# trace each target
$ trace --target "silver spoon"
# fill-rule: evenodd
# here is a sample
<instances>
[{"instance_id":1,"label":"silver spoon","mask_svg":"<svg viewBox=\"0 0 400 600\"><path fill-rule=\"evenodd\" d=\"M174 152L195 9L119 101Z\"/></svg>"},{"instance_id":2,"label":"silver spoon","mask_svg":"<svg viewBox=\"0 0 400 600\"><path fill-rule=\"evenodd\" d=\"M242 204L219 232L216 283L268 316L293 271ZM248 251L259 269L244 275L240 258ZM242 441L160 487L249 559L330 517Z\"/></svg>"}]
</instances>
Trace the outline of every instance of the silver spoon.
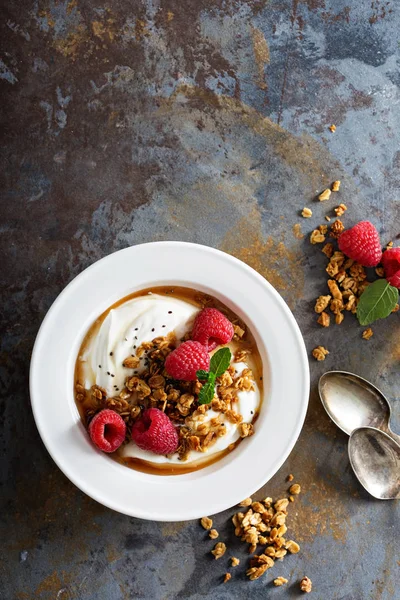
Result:
<instances>
[{"instance_id":1,"label":"silver spoon","mask_svg":"<svg viewBox=\"0 0 400 600\"><path fill-rule=\"evenodd\" d=\"M349 458L355 474L365 489L373 496L380 499L391 499L400 498L400 437L392 432L389 425L391 413L390 404L380 390L361 377L347 372L334 371L323 374L319 382L319 392L323 406L336 425L350 436L349 445Z\"/></svg>"},{"instance_id":2,"label":"silver spoon","mask_svg":"<svg viewBox=\"0 0 400 600\"><path fill-rule=\"evenodd\" d=\"M359 481L368 492L377 499L400 499L400 446L390 436L376 428L362 427L353 431L350 437L348 449L350 462Z\"/></svg>"},{"instance_id":3,"label":"silver spoon","mask_svg":"<svg viewBox=\"0 0 400 600\"><path fill-rule=\"evenodd\" d=\"M400 444L400 436L392 432L390 426L391 408L389 402L381 391L366 380L354 374L342 371L330 371L322 375L319 381L319 394L323 405L329 416L339 428L349 435L357 428L364 427L373 427L379 429L387 434Z\"/></svg>"}]
</instances>

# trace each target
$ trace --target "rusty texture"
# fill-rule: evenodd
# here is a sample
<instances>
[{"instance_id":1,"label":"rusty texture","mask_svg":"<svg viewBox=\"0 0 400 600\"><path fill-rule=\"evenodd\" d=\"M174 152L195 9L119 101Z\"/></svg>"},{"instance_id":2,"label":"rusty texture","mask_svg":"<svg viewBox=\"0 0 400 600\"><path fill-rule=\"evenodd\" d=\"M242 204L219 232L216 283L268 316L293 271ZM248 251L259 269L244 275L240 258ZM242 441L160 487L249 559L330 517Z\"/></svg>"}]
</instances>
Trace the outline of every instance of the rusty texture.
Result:
<instances>
[{"instance_id":1,"label":"rusty texture","mask_svg":"<svg viewBox=\"0 0 400 600\"><path fill-rule=\"evenodd\" d=\"M195 598L299 598L298 582L305 574L313 580L315 598L326 600L394 600L399 597L399 505L372 500L359 486L348 465L345 435L338 431L323 412L314 388L318 377L325 369L346 369L368 377L393 400L395 429L400 430L399 313L372 327L376 335L368 342L361 339L362 330L349 315L341 326L323 330L317 325L312 300L325 291L324 256L308 242L309 231L323 221L328 207L315 201L315 195L336 179L343 181L338 201L347 203L346 226L366 217L376 223L384 242L399 241L400 204L399 3L393 1L327 0L213 1L207 0L120 0L100 5L88 0L25 0L4 5L1 26L0 84L2 97L1 208L0 238L2 263L1 288L1 521L0 598L7 600L105 600ZM212 561L209 554L213 544L197 523L161 524L146 522L113 513L85 496L62 475L45 451L35 427L29 406L28 375L30 352L42 318L61 289L85 267L114 250L145 241L167 239L188 240L217 247L235 255L259 271L282 293L298 320L309 351L320 343L332 352L322 365L311 360L312 386L310 406L303 432L287 463L256 497L280 494L286 489L285 476L292 471L304 490L292 510L291 529L303 552L278 564L260 580L249 583L245 577L246 551L233 536L229 510L214 519L230 554L242 559L228 584L221 584L229 560ZM270 582L279 575L288 577L289 585L274 589ZM313 208L313 219L300 218L304 205ZM337 125L334 135L327 127Z\"/></svg>"}]
</instances>

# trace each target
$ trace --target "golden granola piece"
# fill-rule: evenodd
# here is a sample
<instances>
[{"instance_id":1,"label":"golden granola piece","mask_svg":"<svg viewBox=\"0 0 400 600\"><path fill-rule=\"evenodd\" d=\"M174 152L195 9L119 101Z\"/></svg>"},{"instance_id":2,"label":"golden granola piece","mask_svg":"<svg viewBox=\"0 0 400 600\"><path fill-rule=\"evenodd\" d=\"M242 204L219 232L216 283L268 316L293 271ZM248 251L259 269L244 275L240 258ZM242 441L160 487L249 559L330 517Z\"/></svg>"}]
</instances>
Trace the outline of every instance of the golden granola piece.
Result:
<instances>
[{"instance_id":1,"label":"golden granola piece","mask_svg":"<svg viewBox=\"0 0 400 600\"><path fill-rule=\"evenodd\" d=\"M342 300L342 294L338 286L336 281L332 279L331 279L327 281L328 286L332 295L334 299L338 299Z\"/></svg>"},{"instance_id":2,"label":"golden granola piece","mask_svg":"<svg viewBox=\"0 0 400 600\"><path fill-rule=\"evenodd\" d=\"M336 130L336 125L333 124L329 126L329 129L333 134Z\"/></svg>"},{"instance_id":3,"label":"golden granola piece","mask_svg":"<svg viewBox=\"0 0 400 600\"><path fill-rule=\"evenodd\" d=\"M287 550L285 549L280 549L275 552L275 559L281 559L281 561L286 554L287 554Z\"/></svg>"},{"instance_id":4,"label":"golden granola piece","mask_svg":"<svg viewBox=\"0 0 400 600\"><path fill-rule=\"evenodd\" d=\"M289 482L293 480L294 478L293 474L289 474L287 477L287 481Z\"/></svg>"},{"instance_id":5,"label":"golden granola piece","mask_svg":"<svg viewBox=\"0 0 400 600\"><path fill-rule=\"evenodd\" d=\"M278 526L278 527L284 524L286 520L286 513L278 511L278 513L277 511L271 520L269 524L273 527ZM276 534L279 535L279 534L280 533Z\"/></svg>"},{"instance_id":6,"label":"golden granola piece","mask_svg":"<svg viewBox=\"0 0 400 600\"><path fill-rule=\"evenodd\" d=\"M238 338L242 338L244 336L245 332L245 330L238 325L236 325L238 324L234 325L234 333Z\"/></svg>"},{"instance_id":7,"label":"golden granola piece","mask_svg":"<svg viewBox=\"0 0 400 600\"><path fill-rule=\"evenodd\" d=\"M288 540L285 545L285 547L291 554L295 554L299 552L300 551L300 547L296 542L292 540Z\"/></svg>"},{"instance_id":8,"label":"golden granola piece","mask_svg":"<svg viewBox=\"0 0 400 600\"><path fill-rule=\"evenodd\" d=\"M215 546L213 550L211 552L214 556L216 560L217 560L222 557L225 553L226 551L226 547L225 543L221 542L218 542Z\"/></svg>"},{"instance_id":9,"label":"golden granola piece","mask_svg":"<svg viewBox=\"0 0 400 600\"><path fill-rule=\"evenodd\" d=\"M217 530L215 529L211 529L209 532L209 537L212 539L217 539L219 536L219 534Z\"/></svg>"},{"instance_id":10,"label":"golden granola piece","mask_svg":"<svg viewBox=\"0 0 400 600\"><path fill-rule=\"evenodd\" d=\"M347 207L345 204L341 203L340 205L334 208L334 211L337 217L338 217L342 216L347 209Z\"/></svg>"},{"instance_id":11,"label":"golden granola piece","mask_svg":"<svg viewBox=\"0 0 400 600\"><path fill-rule=\"evenodd\" d=\"M231 578L231 574L227 572L227 574L226 572L224 578L223 582L225 583L228 582Z\"/></svg>"},{"instance_id":12,"label":"golden granola piece","mask_svg":"<svg viewBox=\"0 0 400 600\"><path fill-rule=\"evenodd\" d=\"M244 349L237 350L235 353L234 358L234 362L241 362L245 361L248 355L251 354L251 350L250 349L242 348Z\"/></svg>"},{"instance_id":13,"label":"golden granola piece","mask_svg":"<svg viewBox=\"0 0 400 600\"><path fill-rule=\"evenodd\" d=\"M239 506L244 507L250 506L251 505L253 501L251 497L249 497L239 503ZM237 513L240 514L242 513Z\"/></svg>"},{"instance_id":14,"label":"golden granola piece","mask_svg":"<svg viewBox=\"0 0 400 600\"><path fill-rule=\"evenodd\" d=\"M333 182L331 188L333 193L334 192L338 192L340 188L341 182L340 180L337 180Z\"/></svg>"},{"instance_id":15,"label":"golden granola piece","mask_svg":"<svg viewBox=\"0 0 400 600\"><path fill-rule=\"evenodd\" d=\"M334 244L328 243L327 244L326 243L322 249L322 252L329 258L332 256L334 248L333 245Z\"/></svg>"},{"instance_id":16,"label":"golden granola piece","mask_svg":"<svg viewBox=\"0 0 400 600\"><path fill-rule=\"evenodd\" d=\"M384 277L384 271L383 267L379 267L375 268L375 271L379 278L380 277Z\"/></svg>"},{"instance_id":17,"label":"golden granola piece","mask_svg":"<svg viewBox=\"0 0 400 600\"><path fill-rule=\"evenodd\" d=\"M304 207L301 214L305 218L310 218L312 216L312 212L310 208Z\"/></svg>"},{"instance_id":18,"label":"golden granola piece","mask_svg":"<svg viewBox=\"0 0 400 600\"><path fill-rule=\"evenodd\" d=\"M236 557L231 557L231 566L234 567L238 566L240 563L240 559L239 559Z\"/></svg>"},{"instance_id":19,"label":"golden granola piece","mask_svg":"<svg viewBox=\"0 0 400 600\"><path fill-rule=\"evenodd\" d=\"M341 312L340 312L335 315L335 323L339 325L343 322L344 318L344 314Z\"/></svg>"},{"instance_id":20,"label":"golden granola piece","mask_svg":"<svg viewBox=\"0 0 400 600\"><path fill-rule=\"evenodd\" d=\"M302 578L302 579L300 582L300 587L301 591L308 593L310 593L312 590L312 581L306 576Z\"/></svg>"},{"instance_id":21,"label":"golden granola piece","mask_svg":"<svg viewBox=\"0 0 400 600\"><path fill-rule=\"evenodd\" d=\"M211 518L207 517L203 517L200 521L201 525L205 530L209 530L212 528L213 522Z\"/></svg>"},{"instance_id":22,"label":"golden granola piece","mask_svg":"<svg viewBox=\"0 0 400 600\"><path fill-rule=\"evenodd\" d=\"M310 240L311 244L315 245L315 244L324 242L325 240L325 236L317 229L316 229L311 233Z\"/></svg>"},{"instance_id":23,"label":"golden granola piece","mask_svg":"<svg viewBox=\"0 0 400 600\"><path fill-rule=\"evenodd\" d=\"M123 362L123 367L133 369L137 368L140 364L140 359L136 356L128 356Z\"/></svg>"},{"instance_id":24,"label":"golden granola piece","mask_svg":"<svg viewBox=\"0 0 400 600\"><path fill-rule=\"evenodd\" d=\"M344 231L345 228L344 225L340 219L336 219L337 220L331 225L330 232L330 237L337 238L338 238L340 234Z\"/></svg>"},{"instance_id":25,"label":"golden granola piece","mask_svg":"<svg viewBox=\"0 0 400 600\"><path fill-rule=\"evenodd\" d=\"M325 215L325 220L329 222L331 221L331 217L329 215Z\"/></svg>"},{"instance_id":26,"label":"golden granola piece","mask_svg":"<svg viewBox=\"0 0 400 600\"><path fill-rule=\"evenodd\" d=\"M270 566L266 564L262 564L262 565L258 567L254 567L250 568L246 571L246 575L248 576L251 581L257 579L263 575L270 567Z\"/></svg>"},{"instance_id":27,"label":"golden granola piece","mask_svg":"<svg viewBox=\"0 0 400 600\"><path fill-rule=\"evenodd\" d=\"M372 337L374 333L372 329L370 327L363 331L362 336L363 339L368 340Z\"/></svg>"},{"instance_id":28,"label":"golden granola piece","mask_svg":"<svg viewBox=\"0 0 400 600\"><path fill-rule=\"evenodd\" d=\"M256 512L262 514L264 511L265 513L265 508L263 504L261 502L255 501L257 502L253 502L251 506L254 512Z\"/></svg>"},{"instance_id":29,"label":"golden granola piece","mask_svg":"<svg viewBox=\"0 0 400 600\"><path fill-rule=\"evenodd\" d=\"M318 195L319 202L320 201L325 201L329 199L331 195L331 190L328 188Z\"/></svg>"},{"instance_id":30,"label":"golden granola piece","mask_svg":"<svg viewBox=\"0 0 400 600\"><path fill-rule=\"evenodd\" d=\"M289 489L289 493L293 495L297 495L300 494L301 490L301 486L298 484L293 484Z\"/></svg>"},{"instance_id":31,"label":"golden granola piece","mask_svg":"<svg viewBox=\"0 0 400 600\"><path fill-rule=\"evenodd\" d=\"M336 315L340 314L340 312L344 309L344 305L342 299L333 299L330 303L330 310Z\"/></svg>"},{"instance_id":32,"label":"golden granola piece","mask_svg":"<svg viewBox=\"0 0 400 600\"><path fill-rule=\"evenodd\" d=\"M233 381L233 380L229 372L226 371L225 373L218 378L218 383L223 387L228 387L232 385Z\"/></svg>"},{"instance_id":33,"label":"golden granola piece","mask_svg":"<svg viewBox=\"0 0 400 600\"><path fill-rule=\"evenodd\" d=\"M225 416L228 420L230 422L234 424L240 424L243 419L242 415L233 410L228 410L225 412Z\"/></svg>"},{"instance_id":34,"label":"golden granola piece","mask_svg":"<svg viewBox=\"0 0 400 600\"><path fill-rule=\"evenodd\" d=\"M322 224L317 227L317 229L324 235L326 235L328 231L328 226L324 224Z\"/></svg>"},{"instance_id":35,"label":"golden granola piece","mask_svg":"<svg viewBox=\"0 0 400 600\"><path fill-rule=\"evenodd\" d=\"M323 311L317 321L322 327L329 327L330 325L330 318L329 314L324 311Z\"/></svg>"},{"instance_id":36,"label":"golden granola piece","mask_svg":"<svg viewBox=\"0 0 400 600\"><path fill-rule=\"evenodd\" d=\"M242 438L249 437L254 434L254 430L253 425L252 423L241 423L239 427L239 431L240 435Z\"/></svg>"},{"instance_id":37,"label":"golden granola piece","mask_svg":"<svg viewBox=\"0 0 400 600\"><path fill-rule=\"evenodd\" d=\"M336 262L329 262L325 270L331 278L335 277L339 272L339 264Z\"/></svg>"},{"instance_id":38,"label":"golden granola piece","mask_svg":"<svg viewBox=\"0 0 400 600\"><path fill-rule=\"evenodd\" d=\"M322 361L325 360L326 355L330 354L329 353L329 351L322 346L317 346L312 352L313 357L318 361Z\"/></svg>"},{"instance_id":39,"label":"golden granola piece","mask_svg":"<svg viewBox=\"0 0 400 600\"><path fill-rule=\"evenodd\" d=\"M281 576L279 576L273 580L274 585L278 587L279 586L281 586L287 583L288 581L289 580Z\"/></svg>"},{"instance_id":40,"label":"golden granola piece","mask_svg":"<svg viewBox=\"0 0 400 600\"><path fill-rule=\"evenodd\" d=\"M274 505L275 510L283 513L287 512L287 508L289 503L289 501L286 497L281 499L277 500ZM293 475L290 475L287 479L288 481L292 481L293 479Z\"/></svg>"}]
</instances>

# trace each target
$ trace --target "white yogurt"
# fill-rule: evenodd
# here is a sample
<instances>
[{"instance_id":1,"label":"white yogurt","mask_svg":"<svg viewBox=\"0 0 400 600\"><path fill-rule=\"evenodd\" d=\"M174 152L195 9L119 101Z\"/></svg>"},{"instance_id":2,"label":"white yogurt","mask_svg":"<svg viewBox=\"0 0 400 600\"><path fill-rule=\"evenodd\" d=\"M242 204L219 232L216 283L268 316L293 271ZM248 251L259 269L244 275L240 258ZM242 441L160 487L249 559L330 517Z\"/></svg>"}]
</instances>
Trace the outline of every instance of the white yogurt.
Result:
<instances>
[{"instance_id":1,"label":"white yogurt","mask_svg":"<svg viewBox=\"0 0 400 600\"><path fill-rule=\"evenodd\" d=\"M109 396L115 396L123 389L126 377L136 372L140 373L145 367L145 356L142 357L139 367L135 369L128 369L122 366L124 359L135 354L135 350L144 342L148 342L159 336L165 336L173 331L179 340L191 329L195 315L199 312L199 308L185 301L172 297L155 294L148 295L132 299L110 311L82 357L85 377L85 385L87 389L95 384L104 388Z\"/></svg>"},{"instance_id":2,"label":"white yogurt","mask_svg":"<svg viewBox=\"0 0 400 600\"><path fill-rule=\"evenodd\" d=\"M182 299L155 294L148 295L132 299L111 310L92 339L81 359L85 380L86 390L95 384L104 388L109 396L116 396L124 387L126 377L135 374L140 374L145 368L145 354L141 359L140 365L135 369L128 369L122 366L124 359L135 354L135 350L144 342L148 342L157 337L175 333L178 340L191 330L195 316L199 313L199 308ZM220 422L225 424L226 434L209 447L206 453L191 451L183 464L197 461L225 450L240 437L238 426L227 420L224 415L213 410L208 410L203 424L220 415ZM252 422L260 401L260 391L255 380L255 391L238 391L238 400L234 405L234 410L243 416L243 422ZM141 459L153 463L181 463L177 453L169 457L142 450L132 441L120 448L119 452L121 456ZM238 376L245 368L252 367L250 358L249 365L243 362L233 364ZM234 352L234 345L230 344L232 352Z\"/></svg>"}]
</instances>

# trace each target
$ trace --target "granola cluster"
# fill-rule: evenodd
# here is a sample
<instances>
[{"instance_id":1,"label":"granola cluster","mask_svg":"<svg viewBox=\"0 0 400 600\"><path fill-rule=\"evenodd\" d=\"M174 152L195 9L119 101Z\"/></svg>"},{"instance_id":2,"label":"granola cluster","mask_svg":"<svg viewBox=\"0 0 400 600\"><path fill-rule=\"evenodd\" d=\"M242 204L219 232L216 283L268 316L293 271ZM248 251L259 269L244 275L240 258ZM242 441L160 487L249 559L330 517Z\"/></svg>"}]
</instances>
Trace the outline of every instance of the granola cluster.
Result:
<instances>
[{"instance_id":1,"label":"granola cluster","mask_svg":"<svg viewBox=\"0 0 400 600\"><path fill-rule=\"evenodd\" d=\"M235 528L235 535L248 545L248 551L252 556L246 574L251 581L259 578L268 570L274 566L277 560L283 560L287 553L296 554L301 550L298 543L285 537L287 530L286 522L289 503L294 501L294 497L301 493L301 487L298 483L294 483L289 487L289 497L281 498L274 502L270 496L260 501L255 501L251 498L247 498L238 505L242 510L233 514L232 521ZM220 559L228 551L225 542L218 542L211 552L215 559ZM214 521L208 517L204 517L199 521L204 529L210 532ZM277 577L274 581L275 586L284 585L288 580L283 577ZM236 557L231 557L231 566L236 567L241 561ZM263 551L258 554L254 554L259 546L264 546ZM229 572L224 579L225 583L231 579ZM294 475L289 475L287 480L291 482Z\"/></svg>"},{"instance_id":2,"label":"granola cluster","mask_svg":"<svg viewBox=\"0 0 400 600\"><path fill-rule=\"evenodd\" d=\"M127 436L125 442L130 441L130 434L133 424L146 408L157 408L163 411L179 429L179 442L178 453L181 460L185 460L191 450L204 452L220 438L226 434L226 426L224 420L238 425L240 434L242 438L251 436L254 432L252 423L244 423L241 414L237 413L238 392L255 390L254 376L250 368L245 368L239 375L231 365L224 374L217 379L216 393L210 405L201 405L198 401L202 383L197 380L193 382L177 381L169 377L165 370L165 358L176 348L176 338L169 336L156 338L151 341L142 343L136 350L135 354L128 357L123 361L123 366L128 369L137 369L144 359L144 370L126 378L124 388L116 396L108 397L105 389L94 384L88 392L81 383L76 383L76 398L83 408L86 426L96 413L105 408L112 409L121 415L127 425ZM251 351L243 342L239 345L234 357L235 362L245 361ZM237 324L235 330L236 341L240 341L246 331ZM213 419L206 419L207 413L211 408L219 414Z\"/></svg>"}]
</instances>

